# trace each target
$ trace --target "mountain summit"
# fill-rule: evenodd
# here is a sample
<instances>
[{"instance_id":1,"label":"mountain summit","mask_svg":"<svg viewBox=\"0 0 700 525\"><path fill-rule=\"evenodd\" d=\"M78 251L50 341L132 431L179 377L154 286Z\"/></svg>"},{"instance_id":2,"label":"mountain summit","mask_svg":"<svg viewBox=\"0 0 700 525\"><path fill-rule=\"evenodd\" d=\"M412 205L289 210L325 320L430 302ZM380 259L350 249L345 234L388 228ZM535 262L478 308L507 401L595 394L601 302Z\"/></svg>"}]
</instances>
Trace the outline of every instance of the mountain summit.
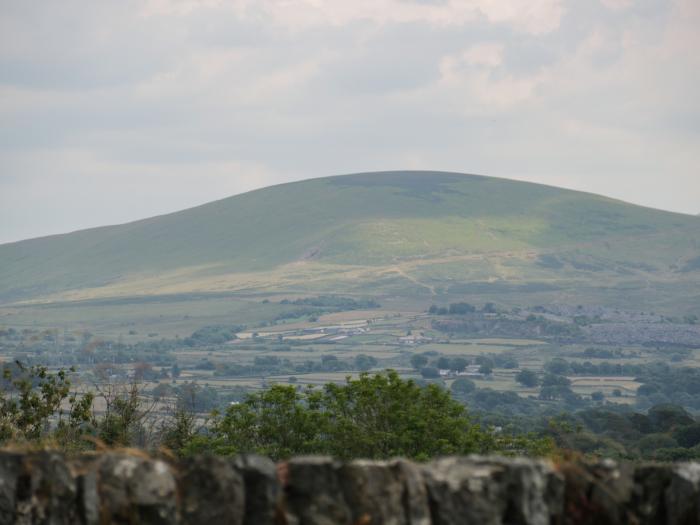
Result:
<instances>
[{"instance_id":1,"label":"mountain summit","mask_svg":"<svg viewBox=\"0 0 700 525\"><path fill-rule=\"evenodd\" d=\"M595 195L524 182L455 173L419 171L398 171L355 174L315 179L264 188L183 211L134 222L0 245L0 301L7 303L22 300L204 292L249 289L372 289L385 286L395 294L405 287L432 294L478 283L556 283L589 280L676 280L683 277L683 263L700 255L700 218L654 210Z\"/></svg>"}]
</instances>

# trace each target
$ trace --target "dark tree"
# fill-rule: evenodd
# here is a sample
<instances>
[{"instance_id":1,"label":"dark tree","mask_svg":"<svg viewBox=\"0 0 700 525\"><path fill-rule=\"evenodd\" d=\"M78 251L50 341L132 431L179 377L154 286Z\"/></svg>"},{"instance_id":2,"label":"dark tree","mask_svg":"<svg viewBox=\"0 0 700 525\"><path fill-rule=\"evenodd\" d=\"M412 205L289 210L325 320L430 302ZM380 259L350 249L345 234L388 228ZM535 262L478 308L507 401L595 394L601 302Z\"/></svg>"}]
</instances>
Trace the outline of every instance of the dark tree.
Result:
<instances>
[{"instance_id":1,"label":"dark tree","mask_svg":"<svg viewBox=\"0 0 700 525\"><path fill-rule=\"evenodd\" d=\"M515 380L522 385L526 387L536 387L539 383L539 379L536 373L530 370L522 370L515 375Z\"/></svg>"}]
</instances>

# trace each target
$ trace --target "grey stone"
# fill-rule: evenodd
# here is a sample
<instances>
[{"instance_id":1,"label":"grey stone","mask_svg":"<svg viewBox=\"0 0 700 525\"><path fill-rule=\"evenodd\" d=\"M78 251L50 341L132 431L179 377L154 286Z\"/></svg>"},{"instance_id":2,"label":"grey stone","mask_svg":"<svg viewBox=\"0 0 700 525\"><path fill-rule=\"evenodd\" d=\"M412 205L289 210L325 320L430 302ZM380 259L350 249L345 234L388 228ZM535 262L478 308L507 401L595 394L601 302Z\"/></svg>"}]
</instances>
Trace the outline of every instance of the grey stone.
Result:
<instances>
[{"instance_id":1,"label":"grey stone","mask_svg":"<svg viewBox=\"0 0 700 525\"><path fill-rule=\"evenodd\" d=\"M78 493L76 481L62 455L54 452L42 452L26 455L24 459L21 472L17 480L17 485L15 513L15 524L30 524L54 525L73 524L79 521Z\"/></svg>"},{"instance_id":2,"label":"grey stone","mask_svg":"<svg viewBox=\"0 0 700 525\"><path fill-rule=\"evenodd\" d=\"M18 487L22 473L22 461L23 457L20 453L6 452L4 451L0 453L0 523L5 524L13 523L15 519Z\"/></svg>"},{"instance_id":3,"label":"grey stone","mask_svg":"<svg viewBox=\"0 0 700 525\"><path fill-rule=\"evenodd\" d=\"M563 466L562 470L566 478L566 494L565 498L566 518L565 522L578 525L591 524L603 525L610 524L627 523L626 517L629 513L630 502L633 496L632 489L632 469L621 470L618 464L611 460L605 460L600 462L588 464L571 463Z\"/></svg>"},{"instance_id":4,"label":"grey stone","mask_svg":"<svg viewBox=\"0 0 700 525\"><path fill-rule=\"evenodd\" d=\"M406 523L412 525L431 525L431 520L428 493L421 469L415 464L405 460L397 459L392 462L392 468L401 481L404 489L403 495L404 507L407 519Z\"/></svg>"},{"instance_id":5,"label":"grey stone","mask_svg":"<svg viewBox=\"0 0 700 525\"><path fill-rule=\"evenodd\" d=\"M652 465L640 465L635 469L632 493L632 499L630 503L630 512L638 524L645 525L662 524L666 522L666 509L665 498L666 491L671 481L671 468L667 465L650 464Z\"/></svg>"},{"instance_id":6,"label":"grey stone","mask_svg":"<svg viewBox=\"0 0 700 525\"><path fill-rule=\"evenodd\" d=\"M224 524L243 525L245 493L242 477L233 466L233 462L223 458L206 456L192 458L183 463L179 480L179 486L182 523L196 525L202 524L211 525Z\"/></svg>"},{"instance_id":7,"label":"grey stone","mask_svg":"<svg viewBox=\"0 0 700 525\"><path fill-rule=\"evenodd\" d=\"M633 486L634 473L632 468L628 465L621 466L617 462L608 459L595 463L575 465L572 474L579 480L567 479L568 485L573 487L578 483L582 484L584 496L578 503L578 510L586 515L578 520L586 523L607 524L627 523L633 516ZM570 518L575 515L572 511Z\"/></svg>"},{"instance_id":8,"label":"grey stone","mask_svg":"<svg viewBox=\"0 0 700 525\"><path fill-rule=\"evenodd\" d=\"M420 465L404 460L339 462L325 457L302 457L277 465L259 456L245 456L237 458L201 457L183 460L176 467L144 456L115 453L88 454L68 460L55 452L23 453L0 452L0 524L154 524L313 525L451 525L455 524L516 525L615 525L620 524L653 525L659 524L684 525L700 523L700 463L664 464L637 464L609 461L560 463L556 468L548 462L517 458L481 457L476 456L445 458Z\"/></svg>"},{"instance_id":9,"label":"grey stone","mask_svg":"<svg viewBox=\"0 0 700 525\"><path fill-rule=\"evenodd\" d=\"M287 483L284 489L284 502L286 509L286 521L292 525L348 525L352 523L352 514L344 499L343 492L338 476L339 463L327 457L301 457L290 460L287 464Z\"/></svg>"},{"instance_id":10,"label":"grey stone","mask_svg":"<svg viewBox=\"0 0 700 525\"><path fill-rule=\"evenodd\" d=\"M469 524L497 525L506 524L547 525L561 514L563 487L561 478L548 463L520 459L471 457L465 458L443 458L428 464L423 468L429 495L433 524L438 525Z\"/></svg>"},{"instance_id":11,"label":"grey stone","mask_svg":"<svg viewBox=\"0 0 700 525\"><path fill-rule=\"evenodd\" d=\"M338 475L345 501L351 514L351 523L380 523L390 525L408 525L412 523L420 523L420 502L416 501L409 505L405 478L411 475L416 468L404 462L400 465L390 462L384 462L359 460L345 464L339 468ZM423 500L422 505L423 517L428 516L427 495L423 490ZM415 515L411 515L412 510L416 510ZM413 496L418 498L418 494L414 492Z\"/></svg>"},{"instance_id":12,"label":"grey stone","mask_svg":"<svg viewBox=\"0 0 700 525\"><path fill-rule=\"evenodd\" d=\"M136 523L159 524L169 524L176 521L176 486L174 477L167 464L159 460L150 460L135 456L119 454L106 454L99 464L98 479L98 492L101 506L100 519L101 523L132 524Z\"/></svg>"},{"instance_id":13,"label":"grey stone","mask_svg":"<svg viewBox=\"0 0 700 525\"><path fill-rule=\"evenodd\" d=\"M254 455L248 455L237 457L234 464L243 477L245 486L245 512L243 525L274 525L280 504L280 486L277 476L276 464L268 458Z\"/></svg>"},{"instance_id":14,"label":"grey stone","mask_svg":"<svg viewBox=\"0 0 700 525\"><path fill-rule=\"evenodd\" d=\"M671 479L665 495L665 502L667 511L666 522L670 525L690 525L700 523L700 463L686 463L674 466L671 470Z\"/></svg>"},{"instance_id":15,"label":"grey stone","mask_svg":"<svg viewBox=\"0 0 700 525\"><path fill-rule=\"evenodd\" d=\"M100 516L101 512L100 505L100 498L98 490L98 476L94 461L86 464L81 461L80 466L82 467L77 476L80 508L83 525L98 525L100 522Z\"/></svg>"},{"instance_id":16,"label":"grey stone","mask_svg":"<svg viewBox=\"0 0 700 525\"><path fill-rule=\"evenodd\" d=\"M500 525L506 509L506 494L503 482L507 473L498 465L480 465L467 458L443 458L426 465L424 472L429 495L433 524L438 525L472 524L491 525Z\"/></svg>"}]
</instances>

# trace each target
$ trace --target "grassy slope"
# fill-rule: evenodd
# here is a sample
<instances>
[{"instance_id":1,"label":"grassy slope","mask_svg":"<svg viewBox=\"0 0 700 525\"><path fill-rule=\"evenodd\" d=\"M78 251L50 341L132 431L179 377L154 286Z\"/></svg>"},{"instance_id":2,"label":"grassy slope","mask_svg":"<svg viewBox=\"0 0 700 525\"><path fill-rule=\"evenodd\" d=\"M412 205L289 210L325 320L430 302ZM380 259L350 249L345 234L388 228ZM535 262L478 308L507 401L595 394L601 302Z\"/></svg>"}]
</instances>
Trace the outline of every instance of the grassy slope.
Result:
<instances>
[{"instance_id":1,"label":"grassy slope","mask_svg":"<svg viewBox=\"0 0 700 525\"><path fill-rule=\"evenodd\" d=\"M231 283L252 289L277 279L300 290L320 276L319 289L332 289L337 265L364 267L371 282L398 277L385 269L408 264L415 273L430 273L430 269L415 267L415 261L422 261L446 280L481 280L497 274L499 278L519 280L557 275L585 279L586 265L613 272L636 271L635 264L644 263L644 271L672 275L672 267L699 254L699 218L648 209L589 194L526 183L468 175L424 172L385 172L325 178L270 187L179 212L132 223L19 242L0 246L0 302L40 297L51 293L102 287L131 291L167 290L167 283L182 283L176 291L217 290L217 283ZM532 262L532 253L556 252L565 263L560 269L543 269ZM285 265L304 260L307 267L291 271ZM492 253L490 260L469 262L469 257ZM362 274L347 273L347 281L362 280ZM513 253L529 254L530 260L512 259ZM233 281L217 280L220 275L237 275ZM245 277L261 272L274 277Z\"/></svg>"}]
</instances>

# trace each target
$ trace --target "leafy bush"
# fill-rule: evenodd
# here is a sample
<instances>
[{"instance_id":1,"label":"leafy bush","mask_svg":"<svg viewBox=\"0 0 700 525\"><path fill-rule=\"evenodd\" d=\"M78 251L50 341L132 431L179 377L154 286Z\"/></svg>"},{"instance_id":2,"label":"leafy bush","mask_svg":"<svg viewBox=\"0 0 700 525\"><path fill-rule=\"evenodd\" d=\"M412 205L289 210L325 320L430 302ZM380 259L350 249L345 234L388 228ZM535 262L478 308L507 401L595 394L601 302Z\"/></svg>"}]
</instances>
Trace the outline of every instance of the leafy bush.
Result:
<instances>
[{"instance_id":1,"label":"leafy bush","mask_svg":"<svg viewBox=\"0 0 700 525\"><path fill-rule=\"evenodd\" d=\"M321 390L298 391L294 386L276 385L263 392L252 394L241 404L230 406L225 413L216 419L206 439L201 440L200 446L222 454L255 453L267 455L277 459L297 454L328 454L341 458L386 458L401 456L422 460L441 455L492 452L523 452L546 449L547 442L498 436L483 430L469 419L463 406L451 398L448 392L434 385L421 387L411 380L403 380L393 371L375 375L363 374L356 380L349 379L345 385L328 384Z\"/></svg>"}]
</instances>

